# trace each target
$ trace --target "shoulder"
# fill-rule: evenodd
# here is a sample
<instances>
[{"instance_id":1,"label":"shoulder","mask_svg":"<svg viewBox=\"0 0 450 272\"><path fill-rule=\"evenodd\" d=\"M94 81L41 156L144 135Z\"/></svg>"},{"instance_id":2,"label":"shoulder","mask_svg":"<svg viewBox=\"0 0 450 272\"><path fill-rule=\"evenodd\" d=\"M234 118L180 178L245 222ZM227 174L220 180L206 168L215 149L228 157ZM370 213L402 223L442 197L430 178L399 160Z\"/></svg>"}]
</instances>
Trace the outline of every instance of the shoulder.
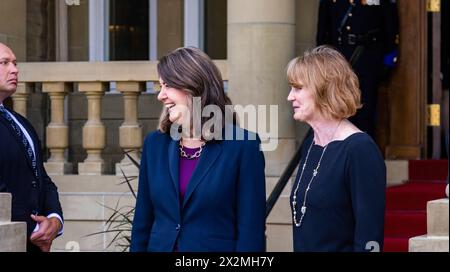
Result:
<instances>
[{"instance_id":1,"label":"shoulder","mask_svg":"<svg viewBox=\"0 0 450 272\"><path fill-rule=\"evenodd\" d=\"M158 130L156 130L147 134L144 141L144 147L151 145L154 145L155 143L159 145L165 143L163 142L168 142L171 140L170 135L169 135Z\"/></svg>"},{"instance_id":2,"label":"shoulder","mask_svg":"<svg viewBox=\"0 0 450 272\"><path fill-rule=\"evenodd\" d=\"M257 148L259 149L261 141L259 135L256 133L232 124L226 124L225 129L224 138L221 140L222 144L230 148L236 148L240 149L245 148Z\"/></svg>"},{"instance_id":3,"label":"shoulder","mask_svg":"<svg viewBox=\"0 0 450 272\"><path fill-rule=\"evenodd\" d=\"M33 137L37 137L37 134L33 126L29 120L27 118L16 112L11 110L8 110L17 120L22 126L24 126L28 133L32 133L30 135L33 139Z\"/></svg>"},{"instance_id":4,"label":"shoulder","mask_svg":"<svg viewBox=\"0 0 450 272\"><path fill-rule=\"evenodd\" d=\"M364 132L357 132L348 136L344 141L347 141L349 147L353 148L352 149L364 147L376 147L376 145L372 138L366 133Z\"/></svg>"},{"instance_id":5,"label":"shoulder","mask_svg":"<svg viewBox=\"0 0 450 272\"><path fill-rule=\"evenodd\" d=\"M227 124L225 127L224 139L223 140L234 142L238 142L242 144L248 144L249 142L256 141L259 143L261 142L259 135L256 133L240 127L233 124Z\"/></svg>"},{"instance_id":6,"label":"shoulder","mask_svg":"<svg viewBox=\"0 0 450 272\"><path fill-rule=\"evenodd\" d=\"M371 161L377 160L378 161L384 161L382 154L377 145L371 137L366 133L362 132L358 132L351 135L345 140L348 143L346 144L350 158L353 158L354 160Z\"/></svg>"},{"instance_id":7,"label":"shoulder","mask_svg":"<svg viewBox=\"0 0 450 272\"><path fill-rule=\"evenodd\" d=\"M29 120L28 121L25 117L18 113L14 111L10 110L7 110L22 124L24 124L28 126L32 126Z\"/></svg>"}]
</instances>

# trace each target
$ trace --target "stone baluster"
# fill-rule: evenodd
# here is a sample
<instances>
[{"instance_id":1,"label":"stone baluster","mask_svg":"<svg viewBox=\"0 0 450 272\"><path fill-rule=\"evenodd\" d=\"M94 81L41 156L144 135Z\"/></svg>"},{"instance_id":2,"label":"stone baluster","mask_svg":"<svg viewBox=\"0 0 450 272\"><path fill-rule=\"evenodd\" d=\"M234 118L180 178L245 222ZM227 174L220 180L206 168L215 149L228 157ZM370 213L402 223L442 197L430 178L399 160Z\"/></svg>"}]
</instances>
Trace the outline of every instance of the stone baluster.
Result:
<instances>
[{"instance_id":1,"label":"stone baluster","mask_svg":"<svg viewBox=\"0 0 450 272\"><path fill-rule=\"evenodd\" d=\"M13 95L12 97L13 101L13 105L14 111L15 111L25 117L27 117L27 101L30 93L28 89L29 89L29 84L27 83L19 83L16 91Z\"/></svg>"},{"instance_id":2,"label":"stone baluster","mask_svg":"<svg viewBox=\"0 0 450 272\"><path fill-rule=\"evenodd\" d=\"M79 84L79 91L86 94L88 103L88 119L83 128L83 148L86 149L87 157L83 162L78 164L78 171L80 175L101 175L104 171L105 166L101 154L102 150L105 148L106 140L106 136L105 127L101 120L101 100L106 90L107 84L103 82L83 82Z\"/></svg>"},{"instance_id":3,"label":"stone baluster","mask_svg":"<svg viewBox=\"0 0 450 272\"><path fill-rule=\"evenodd\" d=\"M51 120L46 129L47 138L46 143L50 151L50 157L44 165L48 174L55 175L63 175L72 172L72 164L67 162L64 152L68 147L69 138L68 127L64 119L64 100L70 87L68 83L60 82L45 82L42 86L42 93L48 93L51 103Z\"/></svg>"},{"instance_id":4,"label":"stone baluster","mask_svg":"<svg viewBox=\"0 0 450 272\"><path fill-rule=\"evenodd\" d=\"M142 127L138 122L138 97L141 92L145 90L145 84L138 82L117 82L117 90L123 93L124 103L124 121L119 129L119 136L120 146L124 152L127 152L135 160L139 162L140 158L138 152L142 145ZM122 161L116 164L116 175L122 176L122 170L126 176L138 176L139 170L126 155L125 155Z\"/></svg>"}]
</instances>

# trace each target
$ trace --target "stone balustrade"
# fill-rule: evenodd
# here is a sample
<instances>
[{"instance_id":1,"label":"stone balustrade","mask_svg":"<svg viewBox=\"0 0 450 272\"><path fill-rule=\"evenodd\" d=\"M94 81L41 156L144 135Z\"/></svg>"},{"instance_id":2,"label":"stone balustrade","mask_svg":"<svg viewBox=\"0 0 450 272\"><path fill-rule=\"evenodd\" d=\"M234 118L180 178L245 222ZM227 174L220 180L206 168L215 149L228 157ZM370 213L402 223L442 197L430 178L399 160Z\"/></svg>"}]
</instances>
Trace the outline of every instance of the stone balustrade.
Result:
<instances>
[{"instance_id":1,"label":"stone balustrade","mask_svg":"<svg viewBox=\"0 0 450 272\"><path fill-rule=\"evenodd\" d=\"M123 122L118 129L120 148L139 162L139 151L142 145L143 137L143 130L138 121L138 98L140 94L146 91L146 82L158 82L157 62L151 61L119 61L115 62L51 62L19 63L18 68L20 73L18 90L13 97L14 110L27 117L27 101L30 97L32 86L37 83L42 84L42 93L47 94L50 102L50 121L46 127L46 146L49 150L50 156L45 165L49 175L58 175L73 174L73 162L68 161L67 151L71 144L69 137L68 112L65 100L70 92L78 92L84 94L87 100L87 120L82 129L82 146L88 156L78 164L78 175L102 175L105 171L105 164L101 154L106 146L106 129L101 115L102 107L108 107L101 102L111 82L116 82L116 90L122 94L124 107ZM122 160L116 164L116 174L121 175L120 169L131 175L137 175L137 170L132 164L128 157L124 156ZM228 79L227 62L223 60L215 62L219 68L225 81ZM72 91L70 86L76 86Z\"/></svg>"},{"instance_id":2,"label":"stone balustrade","mask_svg":"<svg viewBox=\"0 0 450 272\"><path fill-rule=\"evenodd\" d=\"M448 183L445 190L447 198L434 200L427 203L427 234L410 238L409 243L409 252L449 252L449 208L448 187Z\"/></svg>"}]
</instances>

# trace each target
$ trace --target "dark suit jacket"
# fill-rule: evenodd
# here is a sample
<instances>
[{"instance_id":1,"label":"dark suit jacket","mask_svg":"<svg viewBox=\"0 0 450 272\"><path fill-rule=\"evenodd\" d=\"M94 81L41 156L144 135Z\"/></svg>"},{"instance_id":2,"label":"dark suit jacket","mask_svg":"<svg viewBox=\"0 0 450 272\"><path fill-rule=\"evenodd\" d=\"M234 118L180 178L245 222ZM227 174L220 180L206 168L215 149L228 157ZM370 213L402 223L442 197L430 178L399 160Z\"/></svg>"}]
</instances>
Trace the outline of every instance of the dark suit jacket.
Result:
<instances>
[{"instance_id":1,"label":"dark suit jacket","mask_svg":"<svg viewBox=\"0 0 450 272\"><path fill-rule=\"evenodd\" d=\"M35 227L36 223L31 219L30 214L36 214L46 216L52 213L57 213L62 217L63 215L58 196L57 188L48 176L43 166L41 147L38 137L33 127L25 118L14 112L10 111L27 131L32 139L35 149L39 178L40 179L36 179L33 173L30 160L28 158L24 147L17 138L11 126L4 118L0 116L0 192L8 192L12 194L12 221L23 221L27 223L27 235L30 236Z\"/></svg>"},{"instance_id":2,"label":"dark suit jacket","mask_svg":"<svg viewBox=\"0 0 450 272\"><path fill-rule=\"evenodd\" d=\"M376 37L378 42L369 42L368 52L374 51L380 51L381 55L392 52L397 47L396 40L399 32L398 27L398 17L397 4L390 0L380 0L380 5L363 5L361 0L355 0L353 9L341 29L342 35L337 31L341 26L342 21L350 5L349 0L339 0L335 1L329 0L320 0L316 39L317 45L327 44L335 46L349 60L357 44L351 46L347 42L347 34L364 35L371 31L378 30ZM341 36L343 43L341 45L337 40Z\"/></svg>"},{"instance_id":3,"label":"dark suit jacket","mask_svg":"<svg viewBox=\"0 0 450 272\"><path fill-rule=\"evenodd\" d=\"M131 251L171 251L175 249L179 251L263 251L265 247L265 190L264 157L261 151L259 138L253 134L256 140L220 140L207 143L188 185L183 203L180 204L179 193L179 142L172 140L170 136L157 131L150 134L145 140L141 162L138 194L132 232ZM232 129L242 131L246 137L251 133L233 126Z\"/></svg>"}]
</instances>

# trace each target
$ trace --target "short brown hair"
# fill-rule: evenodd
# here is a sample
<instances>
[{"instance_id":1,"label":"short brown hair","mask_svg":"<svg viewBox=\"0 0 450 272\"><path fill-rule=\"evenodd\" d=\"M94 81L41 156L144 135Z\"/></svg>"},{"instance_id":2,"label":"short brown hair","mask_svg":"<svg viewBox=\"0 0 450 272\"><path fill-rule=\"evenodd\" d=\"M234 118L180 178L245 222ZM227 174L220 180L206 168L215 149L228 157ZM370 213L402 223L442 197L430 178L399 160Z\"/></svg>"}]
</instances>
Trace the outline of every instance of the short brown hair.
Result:
<instances>
[{"instance_id":1,"label":"short brown hair","mask_svg":"<svg viewBox=\"0 0 450 272\"><path fill-rule=\"evenodd\" d=\"M174 50L160 59L157 68L159 77L170 87L182 90L192 97L201 97L201 110L208 105L218 105L222 112L222 120L224 125L226 105L231 105L231 101L225 93L221 73L210 57L199 49L194 47L183 47ZM172 123L169 119L168 111L164 107L160 119L159 126L159 130L165 133L169 133ZM207 121L212 118L202 117L201 122L201 127Z\"/></svg>"},{"instance_id":2,"label":"short brown hair","mask_svg":"<svg viewBox=\"0 0 450 272\"><path fill-rule=\"evenodd\" d=\"M361 92L359 88L359 82L357 77L350 65L341 53L334 49L328 46L320 46L309 51L305 52L303 56L295 58L289 62L287 69L287 75L289 83L294 87L298 87L302 84L312 89L317 107L326 118L335 119L340 119L347 118L355 114L357 109L361 108Z\"/></svg>"}]
</instances>

